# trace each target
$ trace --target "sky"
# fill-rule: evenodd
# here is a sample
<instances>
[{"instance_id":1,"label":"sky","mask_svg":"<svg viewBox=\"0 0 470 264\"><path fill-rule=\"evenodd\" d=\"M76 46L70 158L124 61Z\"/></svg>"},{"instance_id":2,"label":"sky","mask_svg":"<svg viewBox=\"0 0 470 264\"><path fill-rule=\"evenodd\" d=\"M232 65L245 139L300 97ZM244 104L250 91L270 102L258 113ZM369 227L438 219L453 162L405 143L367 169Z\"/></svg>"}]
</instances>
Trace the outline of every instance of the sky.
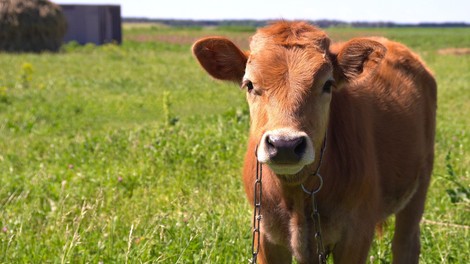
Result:
<instances>
[{"instance_id":1,"label":"sky","mask_svg":"<svg viewBox=\"0 0 470 264\"><path fill-rule=\"evenodd\" d=\"M308 20L331 19L349 22L358 21L373 21L407 23L432 22L465 22L470 23L470 0L344 0L230 0L107 0L51 0L60 4L120 4L122 17L137 17L171 19L192 19L196 20L205 19L209 20L230 19L278 19L299 20L304 19Z\"/></svg>"}]
</instances>

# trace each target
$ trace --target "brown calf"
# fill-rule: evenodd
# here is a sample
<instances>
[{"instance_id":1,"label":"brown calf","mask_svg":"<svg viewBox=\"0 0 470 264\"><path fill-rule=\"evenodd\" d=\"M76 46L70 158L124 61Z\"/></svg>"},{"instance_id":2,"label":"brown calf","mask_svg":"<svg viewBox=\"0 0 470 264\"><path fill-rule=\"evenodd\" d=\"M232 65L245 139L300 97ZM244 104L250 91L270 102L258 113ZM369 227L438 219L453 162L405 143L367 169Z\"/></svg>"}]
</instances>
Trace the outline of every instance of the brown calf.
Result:
<instances>
[{"instance_id":1,"label":"brown calf","mask_svg":"<svg viewBox=\"0 0 470 264\"><path fill-rule=\"evenodd\" d=\"M249 52L243 52L229 40L218 37L204 38L195 43L193 51L203 68L215 78L239 83L245 90L251 117L250 135L244 165L244 183L248 198L253 202L256 160L263 164L264 173L263 180L260 263L291 263L293 255L299 263L318 263L311 213L311 198L301 190L301 184L312 190L318 186L318 178L312 175L319 164L319 158L323 141L328 144L320 170L324 183L316 198L321 217L323 240L326 248L333 256L335 263L365 263L373 237L375 226L392 214L396 215L395 232L392 245L393 263L418 263L420 249L419 228L433 164L436 105L436 82L422 61L403 45L383 38L357 38L344 43L330 45L330 40L325 33L307 23L282 21L258 30L251 40Z\"/></svg>"}]
</instances>

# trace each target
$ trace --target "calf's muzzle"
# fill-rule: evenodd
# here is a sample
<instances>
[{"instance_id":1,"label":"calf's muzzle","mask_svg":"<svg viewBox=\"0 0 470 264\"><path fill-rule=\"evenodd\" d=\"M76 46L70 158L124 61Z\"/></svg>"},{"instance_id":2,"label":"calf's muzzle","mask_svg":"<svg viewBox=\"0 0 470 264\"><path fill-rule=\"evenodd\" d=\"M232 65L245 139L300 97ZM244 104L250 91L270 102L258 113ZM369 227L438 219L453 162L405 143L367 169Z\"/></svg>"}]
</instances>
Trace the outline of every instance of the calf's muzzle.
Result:
<instances>
[{"instance_id":1,"label":"calf's muzzle","mask_svg":"<svg viewBox=\"0 0 470 264\"><path fill-rule=\"evenodd\" d=\"M266 146L269 158L272 162L280 164L296 164L301 160L307 146L307 139L305 136L301 136L293 138L284 138L274 137L269 135L265 137L266 142L265 146Z\"/></svg>"},{"instance_id":2,"label":"calf's muzzle","mask_svg":"<svg viewBox=\"0 0 470 264\"><path fill-rule=\"evenodd\" d=\"M281 128L279 129L271 130L264 133L260 141L257 151L257 158L259 162L267 164L276 174L285 175L297 174L304 166L313 162L315 157L315 152L313 146L312 141L305 132L296 130L291 128Z\"/></svg>"}]
</instances>

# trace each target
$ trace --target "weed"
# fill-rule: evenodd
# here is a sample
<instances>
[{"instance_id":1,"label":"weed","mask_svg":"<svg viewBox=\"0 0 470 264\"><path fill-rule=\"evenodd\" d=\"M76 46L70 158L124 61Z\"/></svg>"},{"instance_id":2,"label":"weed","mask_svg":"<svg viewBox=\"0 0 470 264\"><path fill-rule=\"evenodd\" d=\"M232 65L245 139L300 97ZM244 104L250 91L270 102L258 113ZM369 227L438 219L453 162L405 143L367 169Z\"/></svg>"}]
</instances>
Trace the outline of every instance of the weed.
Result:
<instances>
[{"instance_id":1,"label":"weed","mask_svg":"<svg viewBox=\"0 0 470 264\"><path fill-rule=\"evenodd\" d=\"M469 204L470 202L470 187L466 187L462 182L460 182L459 178L456 174L454 168L452 164L452 153L450 149L447 153L445 158L446 164L447 173L445 178L453 184L453 188L445 189L450 198L452 203L457 203L461 202Z\"/></svg>"},{"instance_id":2,"label":"weed","mask_svg":"<svg viewBox=\"0 0 470 264\"><path fill-rule=\"evenodd\" d=\"M75 51L80 48L80 44L76 41L71 41L67 43L63 45L62 44L61 51L66 52L71 52Z\"/></svg>"},{"instance_id":3,"label":"weed","mask_svg":"<svg viewBox=\"0 0 470 264\"><path fill-rule=\"evenodd\" d=\"M162 103L163 101L163 108L164 124L167 126L174 126L179 120L178 118L172 115L171 110L171 95L169 91L164 91L163 94Z\"/></svg>"},{"instance_id":4,"label":"weed","mask_svg":"<svg viewBox=\"0 0 470 264\"><path fill-rule=\"evenodd\" d=\"M30 88L32 79L33 71L34 73L33 66L31 63L23 63L21 67L20 76L20 87L23 88Z\"/></svg>"},{"instance_id":5,"label":"weed","mask_svg":"<svg viewBox=\"0 0 470 264\"><path fill-rule=\"evenodd\" d=\"M0 102L4 103L8 103L9 102L8 97L8 88L5 86L0 86Z\"/></svg>"}]
</instances>

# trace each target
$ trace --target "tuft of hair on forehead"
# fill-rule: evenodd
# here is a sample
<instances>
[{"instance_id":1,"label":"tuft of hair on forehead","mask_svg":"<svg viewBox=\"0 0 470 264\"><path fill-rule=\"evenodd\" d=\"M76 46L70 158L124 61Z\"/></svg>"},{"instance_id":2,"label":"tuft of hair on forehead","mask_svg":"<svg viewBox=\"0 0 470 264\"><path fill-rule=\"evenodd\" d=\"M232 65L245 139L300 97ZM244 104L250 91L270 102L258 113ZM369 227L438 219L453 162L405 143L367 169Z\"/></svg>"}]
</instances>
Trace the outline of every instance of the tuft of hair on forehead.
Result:
<instances>
[{"instance_id":1,"label":"tuft of hair on forehead","mask_svg":"<svg viewBox=\"0 0 470 264\"><path fill-rule=\"evenodd\" d=\"M302 48L309 47L313 47L322 51L327 51L329 47L330 41L326 33L312 25L305 22L299 22L279 21L258 30L256 35L252 39L252 45L258 42L279 45L288 48L298 47Z\"/></svg>"}]
</instances>

